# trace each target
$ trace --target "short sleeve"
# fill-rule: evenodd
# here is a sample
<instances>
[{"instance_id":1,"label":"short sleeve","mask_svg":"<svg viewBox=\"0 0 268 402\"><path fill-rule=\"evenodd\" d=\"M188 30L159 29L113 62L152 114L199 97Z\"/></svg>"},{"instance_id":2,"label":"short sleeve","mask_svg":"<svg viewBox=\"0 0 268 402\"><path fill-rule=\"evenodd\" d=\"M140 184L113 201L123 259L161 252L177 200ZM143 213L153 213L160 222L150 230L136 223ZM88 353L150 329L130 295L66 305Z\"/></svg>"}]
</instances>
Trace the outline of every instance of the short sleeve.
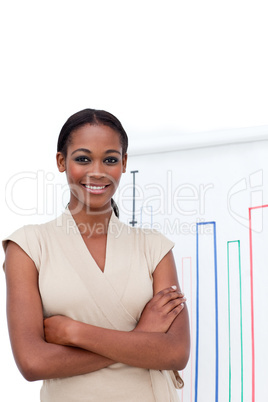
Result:
<instances>
[{"instance_id":1,"label":"short sleeve","mask_svg":"<svg viewBox=\"0 0 268 402\"><path fill-rule=\"evenodd\" d=\"M150 274L152 275L155 269L160 262L169 251L173 248L175 244L161 233L157 231L152 231L144 233L145 239L145 252L146 256L149 266Z\"/></svg>"},{"instance_id":2,"label":"short sleeve","mask_svg":"<svg viewBox=\"0 0 268 402\"><path fill-rule=\"evenodd\" d=\"M40 244L36 230L35 225L28 225L19 229L14 232L9 236L2 241L2 245L5 252L9 241L12 241L19 245L22 249L33 261L38 269L40 265L40 257L41 249ZM5 269L5 262L2 267Z\"/></svg>"}]
</instances>

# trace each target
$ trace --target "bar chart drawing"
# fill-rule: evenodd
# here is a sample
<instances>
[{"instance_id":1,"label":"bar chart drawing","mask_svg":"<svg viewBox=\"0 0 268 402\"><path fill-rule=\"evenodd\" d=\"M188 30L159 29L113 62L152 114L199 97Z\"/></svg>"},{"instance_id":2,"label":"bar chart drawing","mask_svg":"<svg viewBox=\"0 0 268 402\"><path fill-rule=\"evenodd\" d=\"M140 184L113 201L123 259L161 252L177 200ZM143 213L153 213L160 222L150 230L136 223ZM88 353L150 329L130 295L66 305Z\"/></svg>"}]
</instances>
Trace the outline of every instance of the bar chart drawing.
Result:
<instances>
[{"instance_id":1,"label":"bar chart drawing","mask_svg":"<svg viewBox=\"0 0 268 402\"><path fill-rule=\"evenodd\" d=\"M229 352L229 379L228 377L229 385L229 402L233 401L238 401L238 398L243 402L243 336L242 313L242 285L241 262L241 253L240 240L235 240L231 241L227 241L227 263L228 285L228 330ZM237 391L235 396L233 395L232 382L236 380L238 376L236 372L238 368L233 366L237 366L240 362L240 379L241 383L240 394L240 399ZM240 340L240 348L239 352L236 347L232 348L232 338ZM239 319L237 321L237 316L234 312L238 313ZM237 280L235 284L232 283L235 279ZM232 352L235 353L232 360ZM235 267L237 272L233 272ZM237 287L239 291L237 296ZM237 380L235 385L237 386Z\"/></svg>"},{"instance_id":2,"label":"bar chart drawing","mask_svg":"<svg viewBox=\"0 0 268 402\"><path fill-rule=\"evenodd\" d=\"M200 325L201 322L200 317L202 310L200 304L201 299L202 295L200 293L200 276L202 273L200 265L200 255L201 251L200 244L201 243L200 239L199 228L204 225L211 225L213 229L212 241L213 257L212 266L213 264L214 282L214 330L215 332L213 340L215 344L215 392L215 402L218 402L219 394L218 390L219 380L219 345L218 322L218 284L217 261L217 253L216 230L216 221L211 222L200 222L196 224L196 347L195 376L195 402L199 401L198 400L199 382L199 366L201 363L199 359L199 350L201 338L202 336L201 329L206 327L204 325ZM210 319L212 318L210 315Z\"/></svg>"},{"instance_id":3,"label":"bar chart drawing","mask_svg":"<svg viewBox=\"0 0 268 402\"><path fill-rule=\"evenodd\" d=\"M251 306L251 343L252 365L252 402L255 402L256 398L256 344L255 335L256 337L255 328L256 323L255 320L255 316L254 312L256 307L255 306L255 299L254 284L257 274L259 274L260 269L257 271L255 271L254 266L253 240L253 235L254 231L253 224L253 212L262 212L264 208L268 208L268 204L262 205L249 208L249 241L250 263L250 284ZM263 353L265 351L268 356L267 350L263 348L262 351ZM263 254L266 250L262 250ZM262 302L261 306L264 307ZM260 286L260 292L262 289ZM266 301L267 304L267 298Z\"/></svg>"},{"instance_id":4,"label":"bar chart drawing","mask_svg":"<svg viewBox=\"0 0 268 402\"><path fill-rule=\"evenodd\" d=\"M191 334L191 352L188 363L182 374L185 385L184 390L178 390L181 402L262 402L268 400L268 391L265 387L267 380L268 340L268 262L268 205L267 166L268 140L262 141L244 142L230 146L184 149L158 153L135 155L129 159L131 171L138 167L140 174L136 197L136 209L139 222L138 226L155 229L174 242L173 252L177 267L179 282L186 295ZM129 223L132 207L130 191L125 191L122 187L122 194L126 196L123 203L124 208L130 210L125 215L125 221ZM124 177L127 185L131 182L132 175Z\"/></svg>"}]
</instances>

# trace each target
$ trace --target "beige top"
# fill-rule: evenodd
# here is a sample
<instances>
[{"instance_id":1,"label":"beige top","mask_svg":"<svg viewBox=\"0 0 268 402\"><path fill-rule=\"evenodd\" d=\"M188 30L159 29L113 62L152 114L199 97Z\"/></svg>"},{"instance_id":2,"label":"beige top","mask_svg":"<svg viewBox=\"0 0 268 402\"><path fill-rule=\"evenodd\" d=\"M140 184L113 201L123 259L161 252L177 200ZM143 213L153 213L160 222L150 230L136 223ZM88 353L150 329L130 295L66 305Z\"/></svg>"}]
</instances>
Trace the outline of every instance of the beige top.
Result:
<instances>
[{"instance_id":1,"label":"beige top","mask_svg":"<svg viewBox=\"0 0 268 402\"><path fill-rule=\"evenodd\" d=\"M102 273L87 248L69 210L67 209L60 217L45 224L24 226L3 241L3 246L5 250L8 240L16 242L33 260L39 273L39 285L45 317L58 314L65 315L77 320L97 326L117 330L130 331L135 327L145 305L153 297L152 275L157 265L174 244L160 233L152 230L132 228L122 223L112 214L108 228L105 267ZM170 402L180 401L175 388L176 382L173 371L159 371L132 367L121 363L118 363L92 373L61 379L44 380L41 392L41 402L48 402L99 402Z\"/></svg>"}]
</instances>

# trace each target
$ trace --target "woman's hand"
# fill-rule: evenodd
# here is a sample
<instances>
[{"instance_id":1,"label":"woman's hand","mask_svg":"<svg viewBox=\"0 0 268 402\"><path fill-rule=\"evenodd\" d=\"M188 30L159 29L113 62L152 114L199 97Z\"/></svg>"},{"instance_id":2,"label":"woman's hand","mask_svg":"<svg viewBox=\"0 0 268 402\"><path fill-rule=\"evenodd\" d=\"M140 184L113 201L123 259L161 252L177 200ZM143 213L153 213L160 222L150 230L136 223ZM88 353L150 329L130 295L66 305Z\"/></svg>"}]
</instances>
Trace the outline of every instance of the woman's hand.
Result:
<instances>
[{"instance_id":1,"label":"woman's hand","mask_svg":"<svg viewBox=\"0 0 268 402\"><path fill-rule=\"evenodd\" d=\"M44 320L44 328L45 340L49 343L71 346L70 336L72 328L74 327L75 321L65 316L57 315L51 317Z\"/></svg>"},{"instance_id":2,"label":"woman's hand","mask_svg":"<svg viewBox=\"0 0 268 402\"><path fill-rule=\"evenodd\" d=\"M153 332L167 332L173 322L183 309L184 307L184 303L186 300L183 293L177 291L175 286L164 289L156 294L146 305L143 311L139 321L134 331Z\"/></svg>"}]
</instances>

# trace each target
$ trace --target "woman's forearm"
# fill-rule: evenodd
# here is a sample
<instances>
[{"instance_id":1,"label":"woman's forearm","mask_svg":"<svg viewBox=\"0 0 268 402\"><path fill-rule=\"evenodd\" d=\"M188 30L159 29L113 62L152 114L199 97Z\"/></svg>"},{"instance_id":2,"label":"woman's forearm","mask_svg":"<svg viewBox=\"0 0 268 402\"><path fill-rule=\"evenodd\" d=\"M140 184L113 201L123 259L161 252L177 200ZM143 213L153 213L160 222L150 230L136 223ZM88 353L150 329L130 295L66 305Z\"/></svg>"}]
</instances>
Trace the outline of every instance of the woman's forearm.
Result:
<instances>
[{"instance_id":1,"label":"woman's forearm","mask_svg":"<svg viewBox=\"0 0 268 402\"><path fill-rule=\"evenodd\" d=\"M161 370L165 369L170 370L180 370L184 368L188 359L188 346L183 333L180 329L178 331L174 331L175 322L172 330L165 333L134 332L136 331L126 332L104 329L75 321L70 332L70 341L73 345L99 354L116 361L133 366Z\"/></svg>"},{"instance_id":2,"label":"woman's forearm","mask_svg":"<svg viewBox=\"0 0 268 402\"><path fill-rule=\"evenodd\" d=\"M187 307L183 302L185 299L180 296L176 296L174 290L165 289L157 294L145 307L142 314L142 318L135 329L129 332L119 331L97 327L62 316L52 316L44 321L45 335L47 341L55 344L72 346L81 348L95 353L104 356L113 361L120 362L132 366L151 369L172 369L180 370L184 368L188 360L189 354L189 327Z\"/></svg>"},{"instance_id":3,"label":"woman's forearm","mask_svg":"<svg viewBox=\"0 0 268 402\"><path fill-rule=\"evenodd\" d=\"M16 359L19 368L23 375L28 381L32 381L56 378L62 378L85 374L96 371L115 363L115 362L108 358L83 349L73 347L51 344L44 341L40 341L34 345L32 343L32 349L27 353L24 349L23 357L21 353L21 359Z\"/></svg>"},{"instance_id":4,"label":"woman's forearm","mask_svg":"<svg viewBox=\"0 0 268 402\"><path fill-rule=\"evenodd\" d=\"M95 353L99 353L112 359L116 359L121 362L133 366L154 369L170 369L174 367L168 359L169 349L168 335L161 333L131 332L124 332L107 330L100 328L86 327L88 326L84 325L79 328L79 336L75 342L76 344L85 349L94 351ZM162 353L159 353L161 344Z\"/></svg>"}]
</instances>

